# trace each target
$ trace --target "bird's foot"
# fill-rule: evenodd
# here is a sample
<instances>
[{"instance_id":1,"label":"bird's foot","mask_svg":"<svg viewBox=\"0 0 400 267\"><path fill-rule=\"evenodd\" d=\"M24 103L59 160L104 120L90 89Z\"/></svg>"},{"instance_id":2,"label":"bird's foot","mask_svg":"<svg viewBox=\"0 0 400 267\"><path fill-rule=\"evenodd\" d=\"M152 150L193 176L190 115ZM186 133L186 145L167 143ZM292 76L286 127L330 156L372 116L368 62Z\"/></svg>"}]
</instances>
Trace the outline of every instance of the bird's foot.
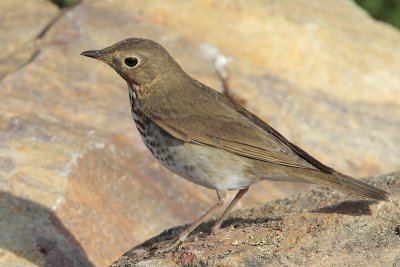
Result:
<instances>
[{"instance_id":1,"label":"bird's foot","mask_svg":"<svg viewBox=\"0 0 400 267\"><path fill-rule=\"evenodd\" d=\"M155 252L156 256L158 254L163 254L170 251L174 249L181 243L186 239L187 235L185 232L183 232L174 239L170 241L169 242L168 240L169 244L165 244L165 246L161 248L157 248L157 249Z\"/></svg>"},{"instance_id":2,"label":"bird's foot","mask_svg":"<svg viewBox=\"0 0 400 267\"><path fill-rule=\"evenodd\" d=\"M220 228L221 224L222 223L218 221L216 222L215 222L211 228L210 233L211 231L211 234L215 235L218 231Z\"/></svg>"},{"instance_id":3,"label":"bird's foot","mask_svg":"<svg viewBox=\"0 0 400 267\"><path fill-rule=\"evenodd\" d=\"M165 244L165 246L161 248L157 248L156 252L155 250L155 255L163 254L173 250L174 249L182 242L179 238L177 238L173 240L169 244Z\"/></svg>"}]
</instances>

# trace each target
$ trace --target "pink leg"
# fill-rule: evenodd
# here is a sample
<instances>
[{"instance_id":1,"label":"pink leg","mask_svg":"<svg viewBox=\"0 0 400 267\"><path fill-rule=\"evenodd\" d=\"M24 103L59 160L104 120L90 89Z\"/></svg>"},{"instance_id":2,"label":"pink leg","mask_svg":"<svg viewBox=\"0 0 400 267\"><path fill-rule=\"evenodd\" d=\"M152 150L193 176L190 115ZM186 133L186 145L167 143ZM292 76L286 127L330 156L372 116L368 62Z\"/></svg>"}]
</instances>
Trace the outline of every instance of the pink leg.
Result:
<instances>
[{"instance_id":1,"label":"pink leg","mask_svg":"<svg viewBox=\"0 0 400 267\"><path fill-rule=\"evenodd\" d=\"M173 248L186 239L187 236L196 228L203 222L209 218L211 216L220 208L224 205L228 196L228 191L217 191L218 201L218 202L203 215L193 223L186 229L178 235L177 239L169 246L158 251L158 253L163 252L169 250Z\"/></svg>"},{"instance_id":2,"label":"pink leg","mask_svg":"<svg viewBox=\"0 0 400 267\"><path fill-rule=\"evenodd\" d=\"M249 187L246 187L246 188L239 190L235 197L234 198L226 209L216 222L214 224L211 229L211 232L214 233L220 228L222 222L228 213L237 203L244 195L247 191L248 191Z\"/></svg>"}]
</instances>

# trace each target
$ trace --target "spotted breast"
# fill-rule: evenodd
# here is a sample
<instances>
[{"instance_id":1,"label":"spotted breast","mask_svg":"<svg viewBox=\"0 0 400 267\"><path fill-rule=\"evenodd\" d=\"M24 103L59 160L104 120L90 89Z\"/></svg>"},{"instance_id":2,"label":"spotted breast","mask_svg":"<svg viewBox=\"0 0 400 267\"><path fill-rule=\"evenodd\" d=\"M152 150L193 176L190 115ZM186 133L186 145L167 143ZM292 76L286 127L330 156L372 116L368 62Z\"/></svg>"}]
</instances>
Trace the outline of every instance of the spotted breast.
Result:
<instances>
[{"instance_id":1,"label":"spotted breast","mask_svg":"<svg viewBox=\"0 0 400 267\"><path fill-rule=\"evenodd\" d=\"M226 159L223 165L229 166L229 168L222 167L219 160L222 156L226 158L223 151L207 146L189 143L185 142L173 137L145 116L140 110L136 92L129 85L129 95L132 115L138 130L145 145L156 159L165 167L174 173L190 181L208 188L220 190L229 189L241 189L256 181L254 178L255 173L252 172L249 161L245 158L234 155Z\"/></svg>"}]
</instances>

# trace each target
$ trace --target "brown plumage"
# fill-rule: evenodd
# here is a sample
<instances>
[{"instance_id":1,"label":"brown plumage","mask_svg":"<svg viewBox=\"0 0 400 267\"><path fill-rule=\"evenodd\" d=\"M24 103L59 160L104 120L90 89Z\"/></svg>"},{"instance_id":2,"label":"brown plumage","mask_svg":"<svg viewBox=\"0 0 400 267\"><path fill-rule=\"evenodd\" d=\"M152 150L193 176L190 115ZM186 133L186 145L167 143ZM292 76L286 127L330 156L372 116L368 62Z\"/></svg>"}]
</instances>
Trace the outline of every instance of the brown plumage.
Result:
<instances>
[{"instance_id":1,"label":"brown plumage","mask_svg":"<svg viewBox=\"0 0 400 267\"><path fill-rule=\"evenodd\" d=\"M263 179L280 180L294 180L325 185L361 196L379 200L388 200L389 193L338 172L323 164L289 141L265 122L239 105L232 102L223 95L187 75L164 48L155 42L146 39L130 38L102 50L85 51L82 55L102 60L111 66L128 83L132 113L137 127L145 143L156 158L168 169L188 180L217 191L218 203L180 235L175 245L184 239L191 231L223 205L228 190L239 190L239 193L214 225L213 230L218 228L226 214L246 192L251 184Z\"/></svg>"}]
</instances>

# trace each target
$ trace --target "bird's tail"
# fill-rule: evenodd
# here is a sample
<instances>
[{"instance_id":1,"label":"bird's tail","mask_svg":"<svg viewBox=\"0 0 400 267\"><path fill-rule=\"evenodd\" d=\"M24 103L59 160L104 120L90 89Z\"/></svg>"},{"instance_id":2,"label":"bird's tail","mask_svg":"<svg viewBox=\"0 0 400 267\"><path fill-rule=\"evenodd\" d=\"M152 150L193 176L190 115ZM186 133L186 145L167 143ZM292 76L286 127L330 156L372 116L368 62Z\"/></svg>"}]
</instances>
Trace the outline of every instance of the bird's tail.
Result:
<instances>
[{"instance_id":1,"label":"bird's tail","mask_svg":"<svg viewBox=\"0 0 400 267\"><path fill-rule=\"evenodd\" d=\"M330 186L337 189L358 195L359 196L365 197L378 200L389 201L389 193L385 191L349 176L338 172L333 170L332 174L326 173L319 171L315 170L311 170L297 169L294 168L290 171L296 176L310 182L318 184Z\"/></svg>"}]
</instances>

